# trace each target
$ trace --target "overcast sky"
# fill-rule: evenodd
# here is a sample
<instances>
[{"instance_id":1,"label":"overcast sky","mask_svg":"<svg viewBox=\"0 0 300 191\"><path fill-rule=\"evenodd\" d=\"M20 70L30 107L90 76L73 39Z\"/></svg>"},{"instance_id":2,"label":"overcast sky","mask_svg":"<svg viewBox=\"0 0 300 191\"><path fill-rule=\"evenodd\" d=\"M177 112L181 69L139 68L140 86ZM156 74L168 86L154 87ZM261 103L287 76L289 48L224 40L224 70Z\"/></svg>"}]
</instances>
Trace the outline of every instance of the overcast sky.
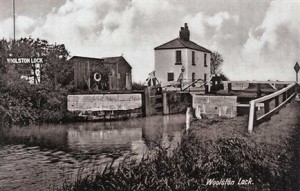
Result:
<instances>
[{"instance_id":1,"label":"overcast sky","mask_svg":"<svg viewBox=\"0 0 300 191\"><path fill-rule=\"evenodd\" d=\"M123 55L133 68L133 80L137 82L146 80L148 73L154 70L154 48L179 36L179 28L187 22L191 33L191 40L208 49L220 52L224 58L223 72L232 80L295 80L294 64L300 61L300 0L287 1L248 0L149 0L24 0L15 0L16 6L16 38L29 37L46 39L50 42L65 44L72 55L96 57L117 56ZM0 0L0 38L13 38L12 5L12 0Z\"/></svg>"}]
</instances>

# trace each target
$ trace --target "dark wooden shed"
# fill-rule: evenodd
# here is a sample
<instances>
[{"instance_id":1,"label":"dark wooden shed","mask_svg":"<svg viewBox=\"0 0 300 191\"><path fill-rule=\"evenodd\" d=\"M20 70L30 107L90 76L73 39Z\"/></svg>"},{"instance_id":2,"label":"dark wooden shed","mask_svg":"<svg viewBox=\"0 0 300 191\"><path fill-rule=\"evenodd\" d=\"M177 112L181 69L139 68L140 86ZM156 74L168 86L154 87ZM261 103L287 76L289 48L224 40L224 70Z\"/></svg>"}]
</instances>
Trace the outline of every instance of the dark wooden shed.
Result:
<instances>
[{"instance_id":1,"label":"dark wooden shed","mask_svg":"<svg viewBox=\"0 0 300 191\"><path fill-rule=\"evenodd\" d=\"M131 90L132 86L132 77L131 71L132 67L129 64L124 58L123 56L117 57L96 58L73 56L70 60L73 65L74 69L74 82L77 89L88 89L113 90Z\"/></svg>"}]
</instances>

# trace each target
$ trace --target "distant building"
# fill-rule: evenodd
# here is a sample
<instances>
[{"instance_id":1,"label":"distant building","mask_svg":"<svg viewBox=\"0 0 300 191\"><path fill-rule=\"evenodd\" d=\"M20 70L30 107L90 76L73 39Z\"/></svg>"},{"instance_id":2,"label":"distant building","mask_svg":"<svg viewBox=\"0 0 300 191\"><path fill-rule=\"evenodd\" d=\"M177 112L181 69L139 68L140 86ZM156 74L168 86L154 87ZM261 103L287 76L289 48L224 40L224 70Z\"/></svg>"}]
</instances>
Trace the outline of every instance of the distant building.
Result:
<instances>
[{"instance_id":1,"label":"distant building","mask_svg":"<svg viewBox=\"0 0 300 191\"><path fill-rule=\"evenodd\" d=\"M125 60L123 56L117 57L95 58L74 56L69 60L73 63L74 69L74 82L77 89L87 89L112 90L131 90L132 86L132 77L131 70L132 68L129 63Z\"/></svg>"},{"instance_id":2,"label":"distant building","mask_svg":"<svg viewBox=\"0 0 300 191\"><path fill-rule=\"evenodd\" d=\"M209 80L211 74L210 69L210 63L211 51L197 44L190 40L190 32L186 23L185 22L185 26L180 28L179 37L155 48L155 76L159 82L163 85L171 84L181 80L184 82L191 82L197 79L201 79L205 81Z\"/></svg>"}]
</instances>

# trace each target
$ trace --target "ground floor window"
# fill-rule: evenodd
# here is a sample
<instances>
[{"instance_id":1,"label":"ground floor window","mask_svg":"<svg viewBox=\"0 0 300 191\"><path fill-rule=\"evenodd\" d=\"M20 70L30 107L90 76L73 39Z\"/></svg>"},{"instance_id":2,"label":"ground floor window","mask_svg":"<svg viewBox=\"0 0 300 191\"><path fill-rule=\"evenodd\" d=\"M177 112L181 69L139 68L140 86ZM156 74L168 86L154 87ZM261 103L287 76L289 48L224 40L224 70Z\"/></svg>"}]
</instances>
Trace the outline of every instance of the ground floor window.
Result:
<instances>
[{"instance_id":1,"label":"ground floor window","mask_svg":"<svg viewBox=\"0 0 300 191\"><path fill-rule=\"evenodd\" d=\"M174 81L174 73L167 73L168 81Z\"/></svg>"}]
</instances>

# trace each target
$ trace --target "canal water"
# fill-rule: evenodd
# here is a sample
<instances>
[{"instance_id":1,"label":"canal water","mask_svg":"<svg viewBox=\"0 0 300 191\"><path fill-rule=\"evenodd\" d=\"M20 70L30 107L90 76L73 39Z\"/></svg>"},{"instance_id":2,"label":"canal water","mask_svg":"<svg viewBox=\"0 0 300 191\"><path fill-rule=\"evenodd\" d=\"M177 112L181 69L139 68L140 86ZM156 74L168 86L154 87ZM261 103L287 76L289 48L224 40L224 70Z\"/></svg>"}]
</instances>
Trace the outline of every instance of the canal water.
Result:
<instances>
[{"instance_id":1,"label":"canal water","mask_svg":"<svg viewBox=\"0 0 300 191\"><path fill-rule=\"evenodd\" d=\"M54 190L62 186L64 179L71 182L75 177L79 170L83 170L83 173L95 168L101 168L109 164L114 160L113 165L116 166L125 158L130 157L137 160L141 159L143 155L149 153L158 143L164 147L169 148L175 147L180 142L182 130L184 128L185 116L181 114L180 115L156 116L126 120L126 121L76 123L64 125L57 125L57 128L66 128L68 133L65 141L68 148L66 151L53 150L36 147L27 147L23 145L0 145L0 191L25 190Z\"/></svg>"}]
</instances>

